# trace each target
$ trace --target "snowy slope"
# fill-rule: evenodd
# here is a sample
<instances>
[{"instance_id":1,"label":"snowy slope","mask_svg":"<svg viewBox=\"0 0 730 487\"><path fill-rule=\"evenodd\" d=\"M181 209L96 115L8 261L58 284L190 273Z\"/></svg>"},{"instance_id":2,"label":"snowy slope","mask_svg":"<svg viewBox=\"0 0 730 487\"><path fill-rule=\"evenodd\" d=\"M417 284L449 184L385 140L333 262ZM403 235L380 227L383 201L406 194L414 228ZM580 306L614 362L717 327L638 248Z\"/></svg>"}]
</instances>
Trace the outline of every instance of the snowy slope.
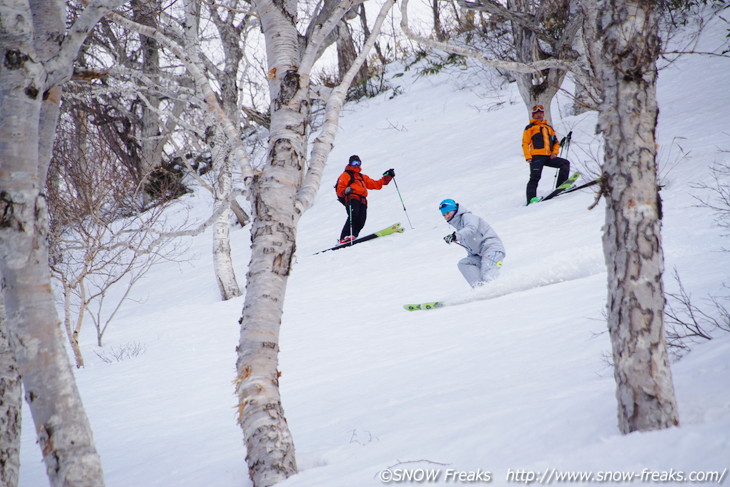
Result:
<instances>
[{"instance_id":1,"label":"snowy slope","mask_svg":"<svg viewBox=\"0 0 730 487\"><path fill-rule=\"evenodd\" d=\"M588 212L593 196L589 189L527 208L523 206L527 170L519 146L527 115L512 84L495 93L486 79L473 89L457 89L479 78L474 72L453 70L449 75L417 77L412 69L396 80L404 92L391 100L386 96L347 106L316 204L301 220L296 263L287 292L280 353L284 407L294 436L301 473L280 485L288 487L360 487L380 485L384 468L426 469L446 471L490 472L493 486L514 483L516 471L620 472L721 470L730 466L730 335L700 344L673 368L682 428L624 436L618 434L612 370L605 359L611 348L605 325L606 278L601 243L604 203ZM219 303L211 268L211 237L208 233L192 241L187 262L157 266L138 287L107 333L107 348L137 342L145 348L141 356L108 365L95 356L92 330L82 337L88 365L76 374L110 487L237 487L249 485L241 433L235 422L233 379L242 298ZM730 63L726 58L685 57L659 73L660 126L658 131L665 217L663 233L667 270L675 267L698 302L709 293L721 294L730 277L730 254L709 210L697 206L693 184L707 180L711 163L728 159L730 140L724 121ZM362 156L364 172L374 177L394 166L401 194L414 228L410 228L394 185L371 193L367 233L400 220L407 232L340 251L311 255L335 242L346 216L331 187L351 153ZM436 206L449 196L490 221L508 249L502 276L491 289L471 291L455 267L464 250L440 240L451 231ZM600 154L594 114L566 117L568 100L560 97L552 108L558 134L574 130L570 157L577 168L595 167L590 154ZM47 486L28 408L24 409L21 486ZM403 303L442 299L467 301L491 293L503 295L427 312L407 313ZM235 257L241 283L248 260L249 234L245 229L234 231ZM724 24L716 22L699 47L711 51L723 42ZM192 215L205 215L211 203L204 195L184 199ZM552 184L553 170L545 169L539 192L544 195ZM676 291L676 285L667 274L666 288Z\"/></svg>"}]
</instances>

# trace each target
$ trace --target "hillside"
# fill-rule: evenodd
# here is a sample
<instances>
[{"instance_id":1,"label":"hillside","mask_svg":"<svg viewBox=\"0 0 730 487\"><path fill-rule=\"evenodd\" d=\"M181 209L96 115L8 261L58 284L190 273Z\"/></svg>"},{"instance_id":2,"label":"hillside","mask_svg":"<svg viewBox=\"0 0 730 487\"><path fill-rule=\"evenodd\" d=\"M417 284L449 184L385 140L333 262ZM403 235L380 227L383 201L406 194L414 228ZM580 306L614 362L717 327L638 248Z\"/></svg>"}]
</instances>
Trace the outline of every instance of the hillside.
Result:
<instances>
[{"instance_id":1,"label":"hillside","mask_svg":"<svg viewBox=\"0 0 730 487\"><path fill-rule=\"evenodd\" d=\"M605 323L606 277L601 240L605 204L586 210L595 198L590 189L525 208L523 191L529 175L519 147L527 113L513 84L495 91L477 70L453 68L437 75L419 76L414 68L393 80L403 93L391 99L386 95L347 106L316 204L301 220L295 268L289 282L282 329L280 363L283 403L296 445L301 473L280 485L284 487L361 487L382 485L380 475L386 467L437 470L446 470L490 472L493 486L521 480L515 472L563 472L722 471L730 466L730 333L699 344L672 367L682 427L669 430L623 436L618 433L612 369L605 360L611 349ZM243 298L220 303L212 273L211 232L193 239L186 261L155 267L138 286L106 334L107 349L137 342L145 349L138 357L108 364L96 356L91 328L82 338L88 366L75 372L110 487L248 487L242 434L235 422L235 349ZM728 58L683 57L659 73L659 155L664 209L663 232L668 291L678 290L670 272L675 268L699 305L708 294L729 296L730 252L712 211L698 204L696 198L710 195L696 184L709 182L712 163L730 162L724 105L730 102ZM441 239L451 231L436 208L442 198L453 198L487 220L498 232L508 250L501 277L492 284L508 293L490 300L476 299L490 290L470 291L455 265L465 251ZM394 185L371 193L366 234L399 221L407 232L340 251L312 255L334 244L346 216L331 187L352 153L362 156L364 173L376 177L392 166L413 228L410 228ZM574 131L569 157L578 169L596 168L591 158L602 150L595 132L595 114L567 117L569 100L561 95L553 104L554 126L560 135ZM28 408L24 408L21 487L47 486ZM239 281L243 282L251 244L247 228L232 234ZM402 304L444 298L471 302L428 312L405 312ZM711 51L723 43L725 24L714 22L697 49ZM180 202L194 215L205 215L211 203L206 195L190 195ZM546 167L538 194L547 194L555 171Z\"/></svg>"}]
</instances>

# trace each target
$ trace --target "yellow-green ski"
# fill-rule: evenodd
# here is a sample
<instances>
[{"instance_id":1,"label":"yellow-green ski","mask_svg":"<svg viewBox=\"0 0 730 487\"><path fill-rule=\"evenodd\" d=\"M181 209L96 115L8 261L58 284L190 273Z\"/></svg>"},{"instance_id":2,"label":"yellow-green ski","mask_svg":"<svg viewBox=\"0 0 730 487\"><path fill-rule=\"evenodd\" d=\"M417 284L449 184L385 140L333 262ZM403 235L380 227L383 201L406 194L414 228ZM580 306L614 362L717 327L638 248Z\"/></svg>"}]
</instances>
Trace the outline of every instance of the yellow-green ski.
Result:
<instances>
[{"instance_id":1,"label":"yellow-green ski","mask_svg":"<svg viewBox=\"0 0 730 487\"><path fill-rule=\"evenodd\" d=\"M443 302L436 301L434 302L429 302L417 304L408 304L404 305L404 309L408 311L426 310L430 310L442 307L445 305Z\"/></svg>"}]
</instances>

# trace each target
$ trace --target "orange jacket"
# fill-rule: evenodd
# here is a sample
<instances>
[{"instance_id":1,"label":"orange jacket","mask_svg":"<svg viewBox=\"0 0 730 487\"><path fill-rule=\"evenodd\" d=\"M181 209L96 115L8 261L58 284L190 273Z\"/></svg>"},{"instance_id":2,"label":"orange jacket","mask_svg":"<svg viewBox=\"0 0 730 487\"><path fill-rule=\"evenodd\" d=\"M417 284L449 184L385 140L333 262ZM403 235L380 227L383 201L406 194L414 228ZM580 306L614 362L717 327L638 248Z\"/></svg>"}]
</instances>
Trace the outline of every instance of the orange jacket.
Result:
<instances>
[{"instance_id":1,"label":"orange jacket","mask_svg":"<svg viewBox=\"0 0 730 487\"><path fill-rule=\"evenodd\" d=\"M558 154L560 150L560 144L555 132L551 126L544 120L531 119L529 125L525 128L522 141L522 147L526 161L537 155L545 155Z\"/></svg>"},{"instance_id":2,"label":"orange jacket","mask_svg":"<svg viewBox=\"0 0 730 487\"><path fill-rule=\"evenodd\" d=\"M336 186L336 193L339 199L346 199L345 190L349 186L352 190L348 197L352 198L356 198L366 202L366 198L368 194L368 189L374 190L378 190L389 183L392 178L385 176L378 180L374 180L366 175L361 173L361 167L354 167L348 165L343 173L339 177Z\"/></svg>"}]
</instances>

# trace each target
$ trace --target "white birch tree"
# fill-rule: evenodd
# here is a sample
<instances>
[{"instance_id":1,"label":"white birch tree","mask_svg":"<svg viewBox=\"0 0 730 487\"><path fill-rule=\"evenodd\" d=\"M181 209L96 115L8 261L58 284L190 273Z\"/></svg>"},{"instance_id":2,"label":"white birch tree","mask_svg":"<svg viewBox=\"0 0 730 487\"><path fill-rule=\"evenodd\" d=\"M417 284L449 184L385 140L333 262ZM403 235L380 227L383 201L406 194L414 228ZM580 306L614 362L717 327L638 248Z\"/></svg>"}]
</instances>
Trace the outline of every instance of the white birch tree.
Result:
<instances>
[{"instance_id":1,"label":"white birch tree","mask_svg":"<svg viewBox=\"0 0 730 487\"><path fill-rule=\"evenodd\" d=\"M212 127L216 146L221 148L220 159L225 159L224 142L234 151L230 157L241 167L254 210L252 234L253 249L249 269L239 348L237 390L239 397L239 421L243 430L248 453L249 472L257 487L271 485L296 472L293 443L285 421L278 390L277 354L279 329L286 284L294 251L297 223L302 213L313 204L327 156L332 147L340 112L347 90L366 57L393 2L385 1L370 37L340 84L326 96L326 121L308 160L306 155L312 120L311 107L314 98L311 76L315 64L327 45L335 40L330 34L354 3L329 0L324 3L303 36L297 29L297 2L282 4L266 1L255 5L263 30L267 48L270 100L269 147L267 161L254 180L252 166L242 146L236 121L213 88L207 73L211 71L193 35L183 36L188 42L182 45L159 29L142 26L118 15L113 18L122 25L156 40L181 60L192 77L209 113L217 120L217 127Z\"/></svg>"},{"instance_id":2,"label":"white birch tree","mask_svg":"<svg viewBox=\"0 0 730 487\"><path fill-rule=\"evenodd\" d=\"M194 96L205 109L205 119L212 122L207 123L202 136L209 148L217 176L215 185L203 185L213 193L216 219L214 224L213 241L214 273L223 300L239 296L241 292L235 276L231 254L229 222L234 195L233 176L235 163L241 172L244 182L252 179L253 169L242 141L236 75L242 56L238 46L240 31L234 25L235 19L233 15L227 16L225 20L214 14L214 22L220 33L224 48L224 69L219 69L205 54L199 31L200 2L187 0L182 3L183 7L180 21L171 22L168 26L150 26L140 24L120 15L114 15L113 19L122 26L155 41L182 62L187 72L194 81ZM214 90L215 84L220 87L221 93ZM182 30L174 28L178 22ZM172 32L167 32L163 27L169 27Z\"/></svg>"},{"instance_id":3,"label":"white birch tree","mask_svg":"<svg viewBox=\"0 0 730 487\"><path fill-rule=\"evenodd\" d=\"M139 119L141 140L139 142L141 146L140 155L140 173L147 178L162 165L164 139L161 135L163 124L159 117L159 109L161 105L159 97L148 93L146 96L145 103L141 104L141 115ZM155 39L140 35L139 39L142 71L144 76L154 83L159 83L160 63L159 47ZM136 22L154 27L157 25L161 7L159 0L131 0L131 8L133 17ZM152 202L154 191L143 191L141 194L146 206Z\"/></svg>"},{"instance_id":4,"label":"white birch tree","mask_svg":"<svg viewBox=\"0 0 730 487\"><path fill-rule=\"evenodd\" d=\"M21 380L9 339L4 302L0 300L0 485L7 487L17 487L18 483L20 463L19 459L22 403L22 393ZM0 290L1 299L2 290Z\"/></svg>"},{"instance_id":5,"label":"white birch tree","mask_svg":"<svg viewBox=\"0 0 730 487\"><path fill-rule=\"evenodd\" d=\"M226 205L226 209L218 218L215 224L213 249L215 272L222 299L227 300L241 295L242 292L235 275L230 244L230 208L235 202L233 196L233 174L235 162L230 143L223 132L219 127L211 125L208 131L211 140L209 144L214 156L214 167L218 168L219 174L214 194L216 205ZM245 31L252 22L249 12L245 14L230 10L209 6L212 21L218 32L224 55L222 70L212 66L208 71L214 76L220 88L221 107L233 124L240 129L244 118L239 109L239 96L238 73L242 63L244 52L242 45L245 41ZM189 39L188 44L200 44L197 28L193 29L190 22L186 22ZM189 12L188 18L193 17Z\"/></svg>"},{"instance_id":6,"label":"white birch tree","mask_svg":"<svg viewBox=\"0 0 730 487\"><path fill-rule=\"evenodd\" d=\"M623 433L667 428L679 424L675 397L665 340L663 275L664 263L661 239L661 199L658 191L655 135L658 111L656 96L657 62L660 48L658 3L639 0L580 0L586 20L584 28L589 50L589 60L597 78L601 94L598 129L604 136L603 190L606 201L606 220L603 243L608 273L608 326L611 338L617 391L619 428Z\"/></svg>"},{"instance_id":7,"label":"white birch tree","mask_svg":"<svg viewBox=\"0 0 730 487\"><path fill-rule=\"evenodd\" d=\"M385 0L368 40L339 85L327 97L325 122L308 159L306 154L310 135L312 94L311 75L328 37L354 3L352 1L324 1L319 12L333 12L322 19L315 16L304 36L298 30L299 14L297 1L256 0L254 4L261 22L267 53L271 121L266 164L250 189L254 212L252 224L252 251L248 271L238 350L236 390L239 398L238 416L246 444L249 473L256 487L267 487L285 479L297 472L293 440L286 421L279 392L278 345L285 293L295 251L297 225L302 213L312 205L320 184L322 173L335 136L340 112L348 88L371 48L394 1Z\"/></svg>"},{"instance_id":8,"label":"white birch tree","mask_svg":"<svg viewBox=\"0 0 730 487\"><path fill-rule=\"evenodd\" d=\"M101 463L64 346L50 282L47 245L48 217L43 190L56 128L63 84L71 77L74 60L87 34L107 11L119 5L122 0L98 0L89 2L67 28L67 7L62 0L1 0L0 5L0 51L3 61L0 65L0 157L3 166L0 172L0 271L4 284L3 292L9 335L51 485L100 487L104 485Z\"/></svg>"}]
</instances>

